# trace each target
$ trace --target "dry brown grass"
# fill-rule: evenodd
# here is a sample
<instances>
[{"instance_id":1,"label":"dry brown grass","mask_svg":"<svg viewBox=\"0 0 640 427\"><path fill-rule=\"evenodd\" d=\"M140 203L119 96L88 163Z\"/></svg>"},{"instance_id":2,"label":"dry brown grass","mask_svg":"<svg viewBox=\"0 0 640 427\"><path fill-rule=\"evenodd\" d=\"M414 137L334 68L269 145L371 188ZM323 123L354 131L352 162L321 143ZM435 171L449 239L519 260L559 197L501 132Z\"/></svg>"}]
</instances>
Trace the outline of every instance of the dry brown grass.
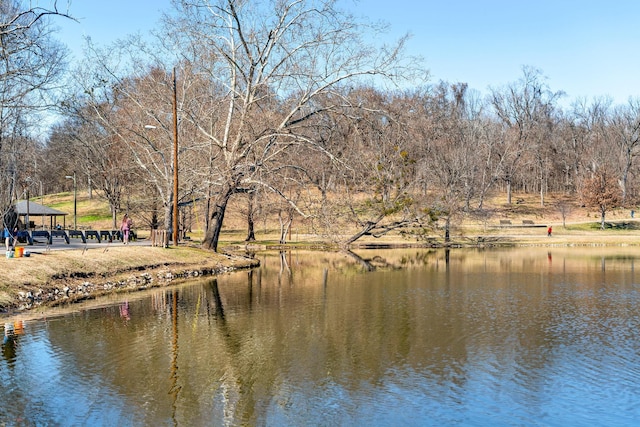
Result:
<instances>
[{"instance_id":1,"label":"dry brown grass","mask_svg":"<svg viewBox=\"0 0 640 427\"><path fill-rule=\"evenodd\" d=\"M563 195L550 194L545 197L545 206L540 206L539 194L534 193L515 193L512 198L512 204L507 206L505 194L499 194L485 201L484 208L492 214L486 224L493 225L497 225L501 219L509 219L515 224L521 224L522 220L532 220L537 224L549 224L555 227L563 225L563 218L557 203L563 200L568 207L565 220L568 224L589 222L596 223L600 220L599 212L592 208L582 207L577 200L566 199ZM107 203L95 195L91 200L85 192L79 191L77 201L78 225L94 229L111 229L113 225ZM231 200L226 212L222 239L241 242L246 236L246 201L240 197ZM61 193L44 196L44 204L68 213L66 221L68 227L73 221L73 193ZM259 240L270 240L278 238L279 224L277 214L271 213L267 219L258 218L255 231ZM194 213L193 230L190 234L195 241L200 240L203 234L204 220L201 210L195 209ZM620 208L607 213L607 221L619 221L629 218L629 208ZM303 220L296 218L293 224L293 234L303 235L312 232L311 227ZM478 229L486 225L481 220L472 218L465 218L462 223L455 224L464 229ZM139 230L144 237L149 233L138 220ZM268 206L273 204L265 200L264 205ZM39 198L33 198L38 203L43 201ZM355 229L345 231L355 233ZM345 225L353 226L352 222Z\"/></svg>"}]
</instances>

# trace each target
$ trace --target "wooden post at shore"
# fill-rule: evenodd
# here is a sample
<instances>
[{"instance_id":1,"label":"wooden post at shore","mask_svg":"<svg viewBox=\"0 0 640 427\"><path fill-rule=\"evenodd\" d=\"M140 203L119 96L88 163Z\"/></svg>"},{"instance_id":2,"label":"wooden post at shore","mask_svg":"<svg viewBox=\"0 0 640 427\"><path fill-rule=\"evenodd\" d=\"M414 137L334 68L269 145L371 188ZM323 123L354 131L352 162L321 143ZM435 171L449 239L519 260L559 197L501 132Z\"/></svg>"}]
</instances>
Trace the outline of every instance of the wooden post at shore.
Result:
<instances>
[{"instance_id":1,"label":"wooden post at shore","mask_svg":"<svg viewBox=\"0 0 640 427\"><path fill-rule=\"evenodd\" d=\"M151 246L160 246L165 248L168 247L169 242L167 230L163 230L155 229L156 230L151 230Z\"/></svg>"}]
</instances>

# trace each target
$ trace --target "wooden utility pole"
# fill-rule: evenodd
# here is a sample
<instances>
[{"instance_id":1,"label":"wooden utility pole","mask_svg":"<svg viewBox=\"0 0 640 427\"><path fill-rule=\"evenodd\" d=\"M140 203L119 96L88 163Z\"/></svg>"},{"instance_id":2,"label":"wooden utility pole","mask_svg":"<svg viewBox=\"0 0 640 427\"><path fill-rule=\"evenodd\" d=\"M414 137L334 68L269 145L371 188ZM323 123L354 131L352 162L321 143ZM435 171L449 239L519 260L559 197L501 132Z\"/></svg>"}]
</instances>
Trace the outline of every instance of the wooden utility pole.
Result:
<instances>
[{"instance_id":1,"label":"wooden utility pole","mask_svg":"<svg viewBox=\"0 0 640 427\"><path fill-rule=\"evenodd\" d=\"M176 74L176 70L174 66L173 71L173 124L174 130L173 175L173 240L174 246L178 246L178 233L179 235L178 226L178 131L177 108L177 95Z\"/></svg>"}]
</instances>

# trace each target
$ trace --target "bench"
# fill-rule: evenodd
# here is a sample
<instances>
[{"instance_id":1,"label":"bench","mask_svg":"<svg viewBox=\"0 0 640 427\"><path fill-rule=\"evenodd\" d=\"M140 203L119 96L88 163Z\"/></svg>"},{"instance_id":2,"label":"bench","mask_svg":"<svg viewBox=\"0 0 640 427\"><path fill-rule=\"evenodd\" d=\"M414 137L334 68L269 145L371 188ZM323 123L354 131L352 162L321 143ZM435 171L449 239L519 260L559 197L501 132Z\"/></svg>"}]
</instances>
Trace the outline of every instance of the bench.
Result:
<instances>
[{"instance_id":1,"label":"bench","mask_svg":"<svg viewBox=\"0 0 640 427\"><path fill-rule=\"evenodd\" d=\"M82 231L76 230L68 230L68 234L70 238L80 238L84 244L85 242L86 244L86 240L85 236Z\"/></svg>"},{"instance_id":2,"label":"bench","mask_svg":"<svg viewBox=\"0 0 640 427\"><path fill-rule=\"evenodd\" d=\"M99 244L100 242L101 244L101 239L100 234L98 231L92 230L86 230L84 231L85 239L91 238L95 238Z\"/></svg>"},{"instance_id":3,"label":"bench","mask_svg":"<svg viewBox=\"0 0 640 427\"><path fill-rule=\"evenodd\" d=\"M511 221L509 220L500 220L500 224L501 226L512 225Z\"/></svg>"},{"instance_id":4,"label":"bench","mask_svg":"<svg viewBox=\"0 0 640 427\"><path fill-rule=\"evenodd\" d=\"M534 221L530 220L523 220L522 223L524 225L534 225Z\"/></svg>"},{"instance_id":5,"label":"bench","mask_svg":"<svg viewBox=\"0 0 640 427\"><path fill-rule=\"evenodd\" d=\"M60 237L64 238L67 244L70 244L69 237L65 231L63 230L52 230L51 233L51 241L53 237Z\"/></svg>"},{"instance_id":6,"label":"bench","mask_svg":"<svg viewBox=\"0 0 640 427\"><path fill-rule=\"evenodd\" d=\"M51 233L50 235L49 231L43 230L35 230L31 232L31 238L32 240L37 237L42 237L46 238L47 244L51 244L52 242Z\"/></svg>"},{"instance_id":7,"label":"bench","mask_svg":"<svg viewBox=\"0 0 640 427\"><path fill-rule=\"evenodd\" d=\"M100 237L99 241L105 239L109 241L110 242L112 242L112 235L110 231L106 231L102 230L104 231L99 231L99 235Z\"/></svg>"}]
</instances>

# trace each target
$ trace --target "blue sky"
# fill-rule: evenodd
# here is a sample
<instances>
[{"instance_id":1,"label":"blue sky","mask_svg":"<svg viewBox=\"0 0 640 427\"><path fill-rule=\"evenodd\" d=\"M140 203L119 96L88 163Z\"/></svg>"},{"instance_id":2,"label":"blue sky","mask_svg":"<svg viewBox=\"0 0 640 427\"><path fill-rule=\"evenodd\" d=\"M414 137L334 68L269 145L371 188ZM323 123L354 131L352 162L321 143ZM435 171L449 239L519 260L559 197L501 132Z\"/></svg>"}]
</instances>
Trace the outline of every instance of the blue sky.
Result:
<instances>
[{"instance_id":1,"label":"blue sky","mask_svg":"<svg viewBox=\"0 0 640 427\"><path fill-rule=\"evenodd\" d=\"M486 92L489 87L498 87L521 78L523 64L541 69L551 90L567 92L566 102L582 97L611 96L616 103L625 103L629 96L640 96L640 78L638 49L640 45L640 32L636 22L640 14L640 0L597 1L593 0L420 0L341 0L341 4L356 14L388 22L391 26L390 38L395 39L406 32L414 35L409 43L410 53L422 56L432 76L432 81L467 82L471 88ZM157 24L162 10L170 8L170 0L71 0L70 11L81 23L57 22L62 28L58 38L75 52L79 52L83 35L90 36L94 42L104 45L131 33L147 31Z\"/></svg>"},{"instance_id":2,"label":"blue sky","mask_svg":"<svg viewBox=\"0 0 640 427\"><path fill-rule=\"evenodd\" d=\"M66 10L67 4L70 15L76 18L78 22L66 19L56 19L54 25L60 29L56 37L69 47L74 56L81 56L83 46L85 46L84 37L90 37L94 43L103 46L107 45L130 34L139 32L143 34L151 30L158 24L163 10L170 10L171 6L170 0L110 0L106 1L96 0L58 0L59 9Z\"/></svg>"}]
</instances>

